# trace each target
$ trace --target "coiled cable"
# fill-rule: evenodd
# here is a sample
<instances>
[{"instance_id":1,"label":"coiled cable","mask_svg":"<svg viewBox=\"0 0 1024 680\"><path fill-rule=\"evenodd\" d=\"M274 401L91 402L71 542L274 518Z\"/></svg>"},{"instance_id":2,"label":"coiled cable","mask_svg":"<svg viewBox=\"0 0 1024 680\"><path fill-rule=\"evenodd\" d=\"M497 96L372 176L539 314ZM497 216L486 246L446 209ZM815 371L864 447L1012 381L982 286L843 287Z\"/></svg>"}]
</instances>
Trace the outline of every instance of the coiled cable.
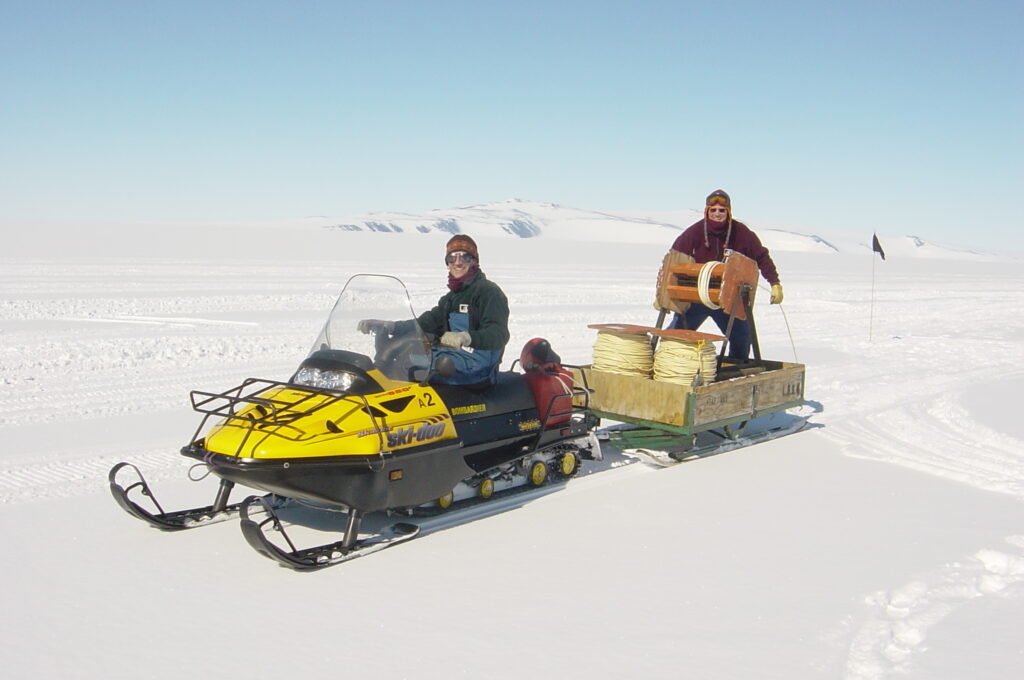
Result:
<instances>
[{"instance_id":1,"label":"coiled cable","mask_svg":"<svg viewBox=\"0 0 1024 680\"><path fill-rule=\"evenodd\" d=\"M694 342L665 337L662 337L654 355L653 366L653 377L655 381L668 382L690 386L714 382L717 370L717 356L714 343L704 340Z\"/></svg>"},{"instance_id":2,"label":"coiled cable","mask_svg":"<svg viewBox=\"0 0 1024 680\"><path fill-rule=\"evenodd\" d=\"M724 264L719 261L709 261L702 266L699 272L697 284L698 294L703 305L713 310L720 309L720 306L714 303L710 297L710 286L712 271L717 265Z\"/></svg>"},{"instance_id":3,"label":"coiled cable","mask_svg":"<svg viewBox=\"0 0 1024 680\"><path fill-rule=\"evenodd\" d=\"M605 330L600 330L594 345L592 366L594 370L618 374L638 376L650 378L653 366L653 354L647 334L635 334L617 333Z\"/></svg>"}]
</instances>

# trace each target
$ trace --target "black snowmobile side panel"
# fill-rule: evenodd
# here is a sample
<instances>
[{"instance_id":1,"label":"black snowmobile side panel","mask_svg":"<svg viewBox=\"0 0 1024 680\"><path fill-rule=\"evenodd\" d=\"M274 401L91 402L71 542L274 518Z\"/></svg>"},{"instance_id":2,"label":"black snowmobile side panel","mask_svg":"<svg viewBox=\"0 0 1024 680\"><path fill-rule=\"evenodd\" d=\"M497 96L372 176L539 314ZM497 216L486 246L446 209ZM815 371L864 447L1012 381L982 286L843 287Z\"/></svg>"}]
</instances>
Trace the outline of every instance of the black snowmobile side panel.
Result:
<instances>
[{"instance_id":1,"label":"black snowmobile side panel","mask_svg":"<svg viewBox=\"0 0 1024 680\"><path fill-rule=\"evenodd\" d=\"M503 462L520 456L522 449L536 440L536 434L520 434L517 428L515 436L495 440L493 436L483 443L469 446L455 440L382 455L323 457L312 459L248 459L211 453L195 444L182 448L181 454L207 463L219 477L270 493L306 501L356 509L366 512L415 506L435 499L449 492L455 485L479 471L475 455L483 453L488 459Z\"/></svg>"}]
</instances>

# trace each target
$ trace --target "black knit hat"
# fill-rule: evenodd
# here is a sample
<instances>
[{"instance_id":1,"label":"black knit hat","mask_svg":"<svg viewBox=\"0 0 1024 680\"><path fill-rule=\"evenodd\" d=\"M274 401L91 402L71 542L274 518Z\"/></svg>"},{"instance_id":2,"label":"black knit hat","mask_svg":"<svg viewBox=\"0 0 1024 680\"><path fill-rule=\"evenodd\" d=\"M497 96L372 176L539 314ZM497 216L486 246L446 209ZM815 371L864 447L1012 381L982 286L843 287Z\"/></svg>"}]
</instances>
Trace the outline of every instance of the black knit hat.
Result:
<instances>
[{"instance_id":1,"label":"black knit hat","mask_svg":"<svg viewBox=\"0 0 1024 680\"><path fill-rule=\"evenodd\" d=\"M711 206L712 204L723 205L728 208L731 208L731 200L728 194L723 189L717 189L707 196L706 201L706 206Z\"/></svg>"}]
</instances>

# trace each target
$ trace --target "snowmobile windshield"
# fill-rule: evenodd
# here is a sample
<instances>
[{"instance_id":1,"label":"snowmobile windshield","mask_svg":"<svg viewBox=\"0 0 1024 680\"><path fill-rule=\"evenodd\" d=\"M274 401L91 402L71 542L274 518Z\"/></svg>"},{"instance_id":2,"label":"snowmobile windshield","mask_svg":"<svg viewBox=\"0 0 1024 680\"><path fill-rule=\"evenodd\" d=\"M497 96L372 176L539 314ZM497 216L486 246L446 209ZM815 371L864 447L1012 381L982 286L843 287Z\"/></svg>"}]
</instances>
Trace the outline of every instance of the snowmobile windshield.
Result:
<instances>
[{"instance_id":1,"label":"snowmobile windshield","mask_svg":"<svg viewBox=\"0 0 1024 680\"><path fill-rule=\"evenodd\" d=\"M408 291L402 281L395 277L383 275L360 274L350 278L344 287L310 353L310 357L332 355L366 370L376 367L389 377L398 380L423 380L431 364L430 343L417 322Z\"/></svg>"}]
</instances>

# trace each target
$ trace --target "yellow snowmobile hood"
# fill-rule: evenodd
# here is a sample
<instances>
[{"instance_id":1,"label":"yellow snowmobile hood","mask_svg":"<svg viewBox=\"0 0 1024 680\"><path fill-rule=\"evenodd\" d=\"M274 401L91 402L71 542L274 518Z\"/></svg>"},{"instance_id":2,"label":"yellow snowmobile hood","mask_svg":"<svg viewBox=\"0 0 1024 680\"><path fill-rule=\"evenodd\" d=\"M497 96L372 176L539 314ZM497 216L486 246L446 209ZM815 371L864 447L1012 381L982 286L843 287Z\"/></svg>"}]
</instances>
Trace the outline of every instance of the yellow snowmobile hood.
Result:
<instances>
[{"instance_id":1,"label":"yellow snowmobile hood","mask_svg":"<svg viewBox=\"0 0 1024 680\"><path fill-rule=\"evenodd\" d=\"M211 430L205 439L204 449L212 453L251 459L284 459L374 455L454 439L457 435L448 410L435 390L431 386L392 380L374 369L371 376L384 388L380 392L368 395L352 395L326 392L290 385L262 393L259 403L249 403Z\"/></svg>"}]
</instances>

